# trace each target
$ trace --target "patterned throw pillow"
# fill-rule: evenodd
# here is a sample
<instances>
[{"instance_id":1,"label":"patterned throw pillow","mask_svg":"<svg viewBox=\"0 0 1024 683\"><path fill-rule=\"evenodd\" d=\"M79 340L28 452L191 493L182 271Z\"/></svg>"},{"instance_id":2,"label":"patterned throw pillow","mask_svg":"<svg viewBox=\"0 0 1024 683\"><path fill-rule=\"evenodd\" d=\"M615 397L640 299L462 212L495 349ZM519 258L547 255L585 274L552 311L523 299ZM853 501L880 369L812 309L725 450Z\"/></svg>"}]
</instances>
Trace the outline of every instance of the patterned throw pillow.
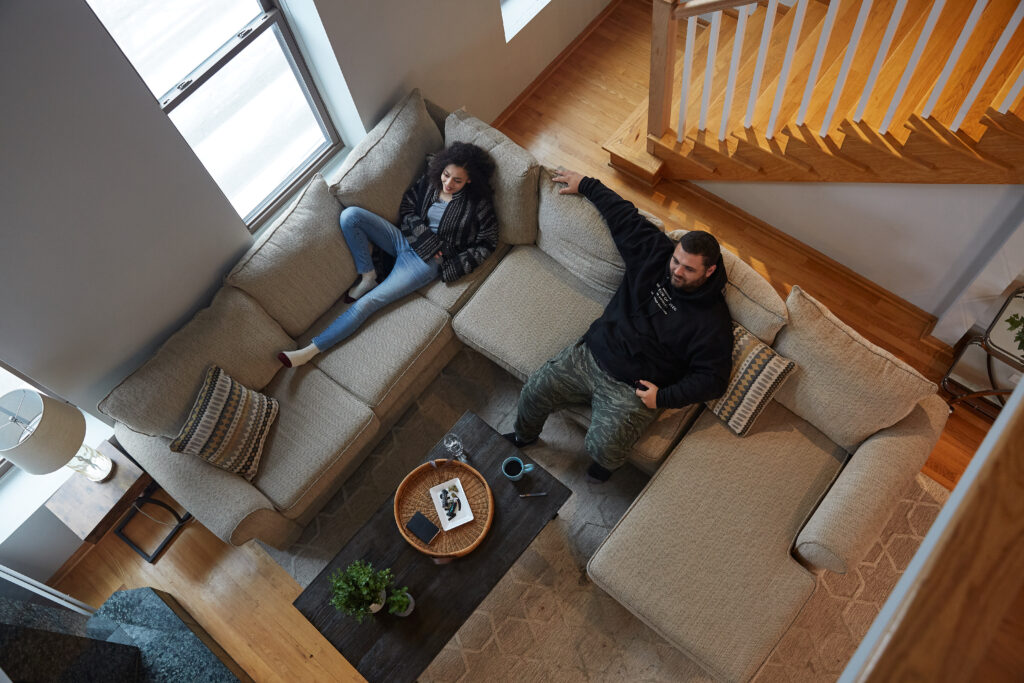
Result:
<instances>
[{"instance_id":1,"label":"patterned throw pillow","mask_svg":"<svg viewBox=\"0 0 1024 683\"><path fill-rule=\"evenodd\" d=\"M741 437L747 434L772 397L795 367L795 363L779 355L742 326L733 322L734 342L732 356L732 368L728 388L722 397L706 404L711 411L721 419L732 432Z\"/></svg>"},{"instance_id":2,"label":"patterned throw pillow","mask_svg":"<svg viewBox=\"0 0 1024 683\"><path fill-rule=\"evenodd\" d=\"M264 445L271 426L278 414L279 404L275 399L247 388L230 377L219 367L215 365L210 367L191 411L176 439L170 445L170 450L199 457L224 470L241 475L250 481L255 477Z\"/></svg>"}]
</instances>

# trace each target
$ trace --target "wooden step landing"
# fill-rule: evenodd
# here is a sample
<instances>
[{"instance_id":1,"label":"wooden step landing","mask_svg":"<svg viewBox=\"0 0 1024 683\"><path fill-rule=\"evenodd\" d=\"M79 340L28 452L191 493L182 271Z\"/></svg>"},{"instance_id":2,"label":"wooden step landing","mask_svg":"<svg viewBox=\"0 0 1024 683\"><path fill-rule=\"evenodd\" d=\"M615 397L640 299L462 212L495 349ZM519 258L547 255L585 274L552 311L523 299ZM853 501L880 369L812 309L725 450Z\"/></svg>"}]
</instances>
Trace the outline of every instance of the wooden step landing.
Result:
<instances>
[{"instance_id":1,"label":"wooden step landing","mask_svg":"<svg viewBox=\"0 0 1024 683\"><path fill-rule=\"evenodd\" d=\"M664 164L663 160L648 152L648 144L646 128L648 104L644 100L602 145L602 149L609 153L611 165L621 171L628 173L653 186L660 180Z\"/></svg>"}]
</instances>

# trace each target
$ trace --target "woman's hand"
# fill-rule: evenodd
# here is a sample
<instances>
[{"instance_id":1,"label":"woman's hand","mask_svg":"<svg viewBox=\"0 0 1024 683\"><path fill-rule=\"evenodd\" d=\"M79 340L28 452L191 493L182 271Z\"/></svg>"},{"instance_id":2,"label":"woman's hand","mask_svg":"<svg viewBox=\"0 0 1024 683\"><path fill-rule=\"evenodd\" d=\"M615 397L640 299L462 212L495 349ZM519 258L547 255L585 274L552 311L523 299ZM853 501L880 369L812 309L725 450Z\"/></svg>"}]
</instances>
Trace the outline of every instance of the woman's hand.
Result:
<instances>
[{"instance_id":1,"label":"woman's hand","mask_svg":"<svg viewBox=\"0 0 1024 683\"><path fill-rule=\"evenodd\" d=\"M440 260L443 260L443 255L442 251L439 250L434 256L436 258Z\"/></svg>"}]
</instances>

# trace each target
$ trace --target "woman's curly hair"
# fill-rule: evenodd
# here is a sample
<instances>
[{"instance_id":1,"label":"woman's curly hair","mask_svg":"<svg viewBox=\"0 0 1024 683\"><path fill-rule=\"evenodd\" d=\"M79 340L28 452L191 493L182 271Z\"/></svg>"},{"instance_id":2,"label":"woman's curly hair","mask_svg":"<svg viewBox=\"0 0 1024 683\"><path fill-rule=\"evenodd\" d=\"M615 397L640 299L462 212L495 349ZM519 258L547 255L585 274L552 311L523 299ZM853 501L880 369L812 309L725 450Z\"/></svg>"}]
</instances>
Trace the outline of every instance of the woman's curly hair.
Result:
<instances>
[{"instance_id":1,"label":"woman's curly hair","mask_svg":"<svg viewBox=\"0 0 1024 683\"><path fill-rule=\"evenodd\" d=\"M490 180L495 168L495 163L488 153L480 147L469 143L459 142L454 142L434 155L429 161L426 173L429 181L434 188L441 190L441 176L443 171L448 165L453 164L466 170L471 181L465 185L465 191L474 198L491 198L494 193L490 185Z\"/></svg>"}]
</instances>

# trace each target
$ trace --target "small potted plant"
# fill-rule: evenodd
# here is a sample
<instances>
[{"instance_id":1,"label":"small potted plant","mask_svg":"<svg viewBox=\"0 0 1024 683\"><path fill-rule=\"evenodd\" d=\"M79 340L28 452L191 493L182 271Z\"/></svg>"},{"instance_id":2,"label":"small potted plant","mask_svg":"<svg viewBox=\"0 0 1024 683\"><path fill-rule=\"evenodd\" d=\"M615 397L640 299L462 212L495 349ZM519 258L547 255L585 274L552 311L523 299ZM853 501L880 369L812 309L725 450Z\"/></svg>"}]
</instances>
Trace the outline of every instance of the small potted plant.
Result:
<instances>
[{"instance_id":1,"label":"small potted plant","mask_svg":"<svg viewBox=\"0 0 1024 683\"><path fill-rule=\"evenodd\" d=\"M1006 319L1009 331L1015 333L1014 339L1020 351L1024 351L1024 318L1019 314L1013 314Z\"/></svg>"},{"instance_id":2,"label":"small potted plant","mask_svg":"<svg viewBox=\"0 0 1024 683\"><path fill-rule=\"evenodd\" d=\"M415 606L415 602L407 587L395 588L393 586L387 598L387 604L389 613L400 617L406 617L411 614Z\"/></svg>"},{"instance_id":3,"label":"small potted plant","mask_svg":"<svg viewBox=\"0 0 1024 683\"><path fill-rule=\"evenodd\" d=\"M386 590L393 582L393 575L390 569L375 571L369 562L358 560L349 565L345 570L337 569L330 577L331 592L330 605L361 622L366 616L382 609L386 598Z\"/></svg>"}]
</instances>

